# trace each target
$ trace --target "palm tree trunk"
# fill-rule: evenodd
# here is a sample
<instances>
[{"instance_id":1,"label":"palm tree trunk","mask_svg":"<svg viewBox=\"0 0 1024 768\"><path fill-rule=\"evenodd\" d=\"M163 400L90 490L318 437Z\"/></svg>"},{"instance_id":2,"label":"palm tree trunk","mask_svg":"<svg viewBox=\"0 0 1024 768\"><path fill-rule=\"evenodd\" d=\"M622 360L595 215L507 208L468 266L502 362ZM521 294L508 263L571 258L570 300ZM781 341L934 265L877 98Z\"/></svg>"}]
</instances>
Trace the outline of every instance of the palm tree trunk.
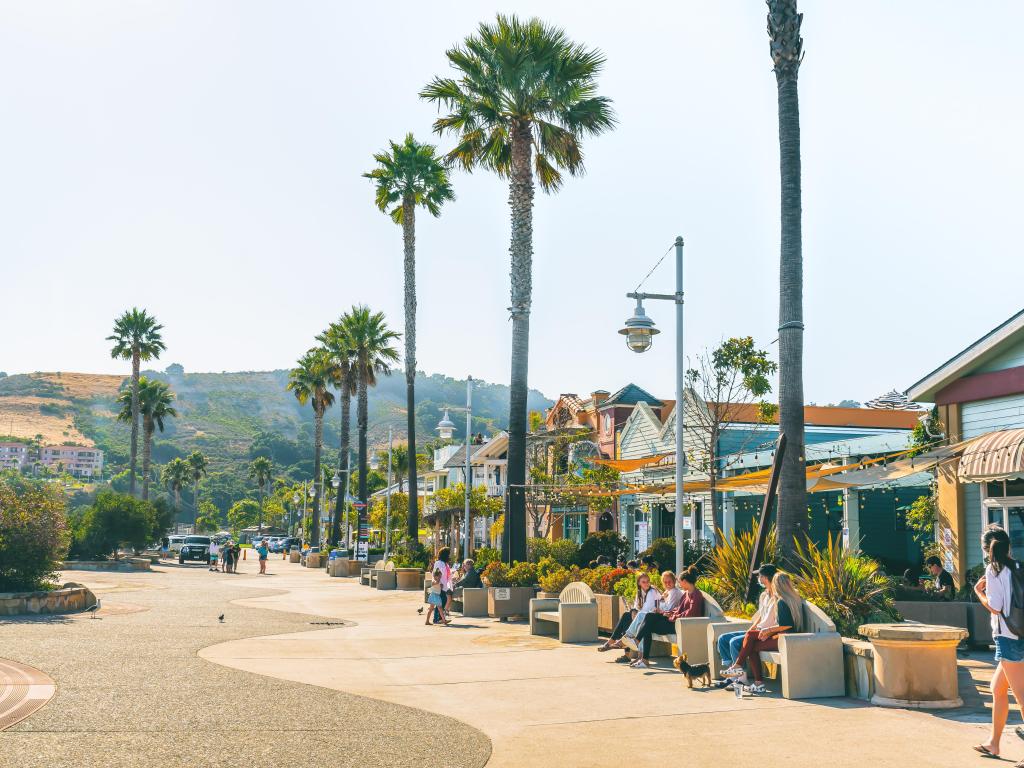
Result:
<instances>
[{"instance_id":1,"label":"palm tree trunk","mask_svg":"<svg viewBox=\"0 0 1024 768\"><path fill-rule=\"evenodd\" d=\"M361 544L364 540L364 534L367 511L367 439L368 417L368 390L366 378L366 360L359 359L357 416L358 438L358 493L361 504L357 517L357 541Z\"/></svg>"},{"instance_id":2,"label":"palm tree trunk","mask_svg":"<svg viewBox=\"0 0 1024 768\"><path fill-rule=\"evenodd\" d=\"M264 494L263 485L261 482L259 489L259 501L258 524L258 536L262 536L262 527L264 508Z\"/></svg>"},{"instance_id":3,"label":"palm tree trunk","mask_svg":"<svg viewBox=\"0 0 1024 768\"><path fill-rule=\"evenodd\" d=\"M311 546L320 546L320 504L322 479L321 474L321 459L323 439L323 411L314 406L314 438L315 442L314 449L314 494L311 520L312 528L310 536Z\"/></svg>"},{"instance_id":4,"label":"palm tree trunk","mask_svg":"<svg viewBox=\"0 0 1024 768\"><path fill-rule=\"evenodd\" d=\"M142 500L148 500L150 480L151 452L151 447L154 430L154 424L150 419L146 419L144 424L143 443L142 474Z\"/></svg>"},{"instance_id":5,"label":"palm tree trunk","mask_svg":"<svg viewBox=\"0 0 1024 768\"><path fill-rule=\"evenodd\" d=\"M130 493L133 497L136 492L137 459L140 410L139 390L140 384L140 353L137 347L134 347L132 353L131 411L130 466Z\"/></svg>"},{"instance_id":6,"label":"palm tree trunk","mask_svg":"<svg viewBox=\"0 0 1024 768\"><path fill-rule=\"evenodd\" d=\"M415 266L415 202L411 195L406 195L403 200L404 290L405 336L405 368L406 384L408 452L411 459L415 457L416 445L415 380L416 370L416 299ZM408 468L409 494L406 527L407 542L409 546L418 541L417 486L415 461L410 460ZM401 476L399 482L401 491Z\"/></svg>"},{"instance_id":7,"label":"palm tree trunk","mask_svg":"<svg viewBox=\"0 0 1024 768\"><path fill-rule=\"evenodd\" d=\"M335 498L335 508L332 525L331 542L332 546L337 544L341 535L341 517L345 513L344 501L349 484L350 476L350 419L351 399L349 395L349 383L350 369L344 368L342 376L342 387L339 393L341 418L339 438L339 477L344 485L340 485Z\"/></svg>"},{"instance_id":8,"label":"palm tree trunk","mask_svg":"<svg viewBox=\"0 0 1024 768\"><path fill-rule=\"evenodd\" d=\"M529 324L532 291L532 213L534 190L532 171L532 140L529 122L517 127L512 140L512 170L509 199L511 214L511 292L512 338L508 459L508 483L509 489L503 541L503 557L505 561L526 560L526 519L525 502L527 407L528 383Z\"/></svg>"},{"instance_id":9,"label":"palm tree trunk","mask_svg":"<svg viewBox=\"0 0 1024 768\"><path fill-rule=\"evenodd\" d=\"M197 475L193 477L193 496L194 518L197 518L199 509L198 505L199 495L199 491L198 487L201 477Z\"/></svg>"},{"instance_id":10,"label":"palm tree trunk","mask_svg":"<svg viewBox=\"0 0 1024 768\"><path fill-rule=\"evenodd\" d=\"M797 11L796 0L769 0L768 24L777 82L780 157L781 203L779 369L779 424L787 442L782 462L779 489L777 525L778 545L782 562L791 564L794 554L794 542L806 532L807 523L802 366L803 351L801 193L800 127L797 80L802 51L800 32L801 15Z\"/></svg>"}]
</instances>

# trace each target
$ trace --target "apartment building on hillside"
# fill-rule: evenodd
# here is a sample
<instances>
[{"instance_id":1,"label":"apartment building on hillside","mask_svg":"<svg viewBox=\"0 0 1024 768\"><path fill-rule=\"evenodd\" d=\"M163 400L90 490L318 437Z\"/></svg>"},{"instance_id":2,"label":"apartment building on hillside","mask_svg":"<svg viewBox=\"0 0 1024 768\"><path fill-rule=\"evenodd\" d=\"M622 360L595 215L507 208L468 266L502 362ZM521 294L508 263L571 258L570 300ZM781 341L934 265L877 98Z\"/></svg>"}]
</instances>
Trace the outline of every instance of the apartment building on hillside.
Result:
<instances>
[{"instance_id":1,"label":"apartment building on hillside","mask_svg":"<svg viewBox=\"0 0 1024 768\"><path fill-rule=\"evenodd\" d=\"M13 442L0 442L0 469L7 469L20 470L28 463L29 457L29 447L27 443Z\"/></svg>"},{"instance_id":2,"label":"apartment building on hillside","mask_svg":"<svg viewBox=\"0 0 1024 768\"><path fill-rule=\"evenodd\" d=\"M104 456L102 451L94 447L70 445L51 445L42 447L39 452L39 460L40 464L55 471L64 471L76 477L88 478L99 477L102 473Z\"/></svg>"}]
</instances>

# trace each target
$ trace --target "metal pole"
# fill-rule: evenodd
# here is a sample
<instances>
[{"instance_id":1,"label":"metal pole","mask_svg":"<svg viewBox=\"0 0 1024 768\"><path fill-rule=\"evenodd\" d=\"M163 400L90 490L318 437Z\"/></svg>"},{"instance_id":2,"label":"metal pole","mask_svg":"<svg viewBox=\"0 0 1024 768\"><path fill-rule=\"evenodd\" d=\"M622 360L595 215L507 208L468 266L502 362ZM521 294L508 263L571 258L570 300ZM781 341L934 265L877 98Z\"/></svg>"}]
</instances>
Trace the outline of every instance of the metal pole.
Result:
<instances>
[{"instance_id":1,"label":"metal pole","mask_svg":"<svg viewBox=\"0 0 1024 768\"><path fill-rule=\"evenodd\" d=\"M390 530L391 508L390 500L392 480L392 452L393 446L392 429L389 425L388 437L389 441L387 472L386 508L385 541L385 547L384 558L385 562L388 560L390 551Z\"/></svg>"},{"instance_id":2,"label":"metal pole","mask_svg":"<svg viewBox=\"0 0 1024 768\"><path fill-rule=\"evenodd\" d=\"M685 505L684 478L686 471L686 461L684 441L685 387L684 327L683 280L683 238L678 235L675 241L676 263L676 289L675 293L676 315L676 407L675 439L676 455L675 478L675 506L674 529L676 549L676 572L681 572L686 565L683 519ZM694 529L691 511L691 535Z\"/></svg>"},{"instance_id":3,"label":"metal pole","mask_svg":"<svg viewBox=\"0 0 1024 768\"><path fill-rule=\"evenodd\" d=\"M473 380L470 375L467 379L466 402L466 440L465 481L464 485L465 497L464 524L465 530L464 537L463 560L470 558L471 542L471 532L470 528L471 520L470 513L472 483L471 464L471 454L472 384Z\"/></svg>"},{"instance_id":4,"label":"metal pole","mask_svg":"<svg viewBox=\"0 0 1024 768\"><path fill-rule=\"evenodd\" d=\"M303 508L302 519L300 522L300 539L305 540L305 528L304 526L307 513L307 503L308 499L307 486L307 481L303 481Z\"/></svg>"}]
</instances>

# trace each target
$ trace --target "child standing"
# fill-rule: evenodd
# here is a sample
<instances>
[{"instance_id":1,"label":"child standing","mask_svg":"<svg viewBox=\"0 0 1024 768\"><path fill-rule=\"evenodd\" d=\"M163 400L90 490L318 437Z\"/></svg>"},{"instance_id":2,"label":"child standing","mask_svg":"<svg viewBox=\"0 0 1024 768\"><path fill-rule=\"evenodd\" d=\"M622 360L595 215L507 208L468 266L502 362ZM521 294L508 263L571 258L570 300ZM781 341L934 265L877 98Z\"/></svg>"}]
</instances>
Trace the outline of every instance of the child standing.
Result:
<instances>
[{"instance_id":1,"label":"child standing","mask_svg":"<svg viewBox=\"0 0 1024 768\"><path fill-rule=\"evenodd\" d=\"M431 625L431 618L434 613L434 609L438 610L441 620L447 623L447 619L444 608L444 601L441 586L441 573L440 569L435 569L432 575L432 583L430 588L427 602L432 608L427 613L425 625Z\"/></svg>"},{"instance_id":2,"label":"child standing","mask_svg":"<svg viewBox=\"0 0 1024 768\"><path fill-rule=\"evenodd\" d=\"M217 542L212 540L209 548L210 560L210 571L218 571L219 546Z\"/></svg>"}]
</instances>

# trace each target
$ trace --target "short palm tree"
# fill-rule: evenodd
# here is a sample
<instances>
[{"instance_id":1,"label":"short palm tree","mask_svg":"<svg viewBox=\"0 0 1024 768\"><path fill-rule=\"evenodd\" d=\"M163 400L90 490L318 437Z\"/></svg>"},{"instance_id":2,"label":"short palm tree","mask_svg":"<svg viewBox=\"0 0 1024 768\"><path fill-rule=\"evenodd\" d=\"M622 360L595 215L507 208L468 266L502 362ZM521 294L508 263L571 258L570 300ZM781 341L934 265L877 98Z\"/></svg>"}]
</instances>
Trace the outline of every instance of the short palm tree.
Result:
<instances>
[{"instance_id":1,"label":"short palm tree","mask_svg":"<svg viewBox=\"0 0 1024 768\"><path fill-rule=\"evenodd\" d=\"M361 503L358 515L358 527L360 543L364 542L363 533L366 523L368 495L367 474L368 388L376 385L378 375L387 375L399 359L398 353L391 344L401 336L388 328L382 312L372 312L367 306L354 306L343 320L355 356L354 367L357 378L358 477L358 496Z\"/></svg>"},{"instance_id":2,"label":"short palm tree","mask_svg":"<svg viewBox=\"0 0 1024 768\"><path fill-rule=\"evenodd\" d=\"M416 361L416 319L415 250L416 242L415 215L417 206L423 206L432 216L439 217L441 205L455 198L445 165L436 155L434 146L417 142L410 132L401 145L390 141L390 151L374 154L377 168L363 175L376 183L376 205L381 211L389 214L394 221L402 226L404 250L404 304L405 326L404 336L408 442L415 454L416 436L415 389ZM410 495L409 513L407 517L407 534L409 542L417 541L418 526L416 499L417 489L414 465L409 471Z\"/></svg>"},{"instance_id":3,"label":"short palm tree","mask_svg":"<svg viewBox=\"0 0 1024 768\"><path fill-rule=\"evenodd\" d=\"M340 374L338 367L329 351L323 348L312 348L299 359L296 367L290 371L287 389L292 392L301 405L311 404L314 415L314 492L312 516L311 546L320 546L320 514L321 492L319 480L321 473L321 462L323 442L323 421L325 412L334 403L334 394L330 391L337 381Z\"/></svg>"},{"instance_id":4,"label":"short palm tree","mask_svg":"<svg viewBox=\"0 0 1024 768\"><path fill-rule=\"evenodd\" d=\"M161 474L161 478L165 486L172 491L175 501L175 506L179 511L181 507L181 490L188 483L191 476L191 468L185 460L181 458L174 458L164 466Z\"/></svg>"},{"instance_id":5,"label":"short palm tree","mask_svg":"<svg viewBox=\"0 0 1024 768\"><path fill-rule=\"evenodd\" d=\"M505 559L526 560L526 523L525 496L528 374L529 322L532 297L532 220L535 179L546 193L556 191L563 182L563 171L573 176L584 172L582 139L614 128L615 120L609 99L597 95L596 79L604 64L603 54L570 41L562 30L535 19L525 20L499 15L494 23L480 23L478 31L446 54L458 78L435 78L419 95L444 107L449 113L434 121L435 132L456 134L459 142L447 157L468 169L484 167L509 180L512 336L508 465L509 499L504 538Z\"/></svg>"},{"instance_id":6,"label":"short palm tree","mask_svg":"<svg viewBox=\"0 0 1024 768\"><path fill-rule=\"evenodd\" d=\"M152 440L156 430L164 432L164 419L178 415L172 404L175 396L167 383L142 376L139 381L137 396L139 409L142 419L143 430L142 473L142 500L148 500L151 475L150 468L151 462ZM118 399L121 409L117 417L119 421L132 422L133 387L120 390Z\"/></svg>"},{"instance_id":7,"label":"short palm tree","mask_svg":"<svg viewBox=\"0 0 1024 768\"><path fill-rule=\"evenodd\" d=\"M112 335L106 339L114 343L111 352L111 358L130 360L132 365L131 392L131 411L130 476L130 492L133 496L136 491L136 484L138 437L140 413L139 398L139 386L141 362L159 358L160 354L165 348L160 332L164 326L157 323L155 318L143 310L132 308L116 318Z\"/></svg>"},{"instance_id":8,"label":"short palm tree","mask_svg":"<svg viewBox=\"0 0 1024 768\"><path fill-rule=\"evenodd\" d=\"M199 484L203 477L207 475L209 463L207 458L201 451L195 450L186 459L191 469L191 478L193 486L193 507L198 514L199 506Z\"/></svg>"},{"instance_id":9,"label":"short palm tree","mask_svg":"<svg viewBox=\"0 0 1024 768\"><path fill-rule=\"evenodd\" d=\"M796 547L806 537L806 478L804 454L804 405L802 371L803 347L802 292L803 288L801 214L802 203L799 107L797 81L803 55L801 34L802 14L798 13L796 0L768 0L768 29L771 55L776 75L780 150L781 212L779 344L779 426L786 439L779 482L777 523L779 549L783 562L792 564L797 556Z\"/></svg>"},{"instance_id":10,"label":"short palm tree","mask_svg":"<svg viewBox=\"0 0 1024 768\"><path fill-rule=\"evenodd\" d=\"M258 534L262 536L262 526L264 506L264 495L272 476L273 469L271 460L263 456L255 458L250 465L248 475L250 479L255 481L258 487L259 503L260 509L258 519Z\"/></svg>"},{"instance_id":11,"label":"short palm tree","mask_svg":"<svg viewBox=\"0 0 1024 768\"><path fill-rule=\"evenodd\" d=\"M357 384L355 370L353 366L354 354L345 326L345 315L339 321L331 324L317 339L332 355L338 370L337 389L340 402L339 456L338 475L347 483L350 479L350 464L351 400L357 393ZM329 543L333 546L337 544L341 536L341 518L346 511L344 507L345 493L341 492L336 496Z\"/></svg>"}]
</instances>

